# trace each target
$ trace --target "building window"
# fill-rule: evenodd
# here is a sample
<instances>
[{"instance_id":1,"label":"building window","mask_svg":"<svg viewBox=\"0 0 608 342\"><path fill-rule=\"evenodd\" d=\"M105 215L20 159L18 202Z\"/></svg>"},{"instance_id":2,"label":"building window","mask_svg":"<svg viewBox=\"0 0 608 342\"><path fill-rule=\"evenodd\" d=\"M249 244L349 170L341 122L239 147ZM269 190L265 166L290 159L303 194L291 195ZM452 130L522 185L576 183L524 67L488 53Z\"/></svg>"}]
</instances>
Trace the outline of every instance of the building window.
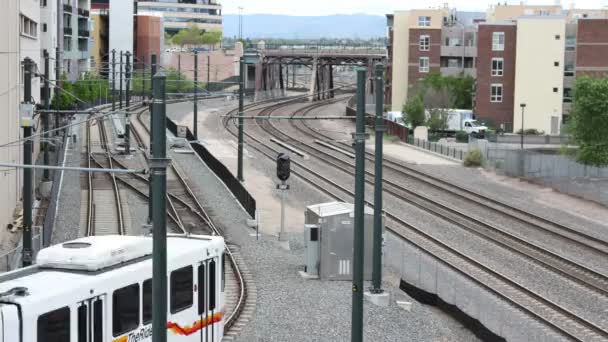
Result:
<instances>
[{"instance_id":1,"label":"building window","mask_svg":"<svg viewBox=\"0 0 608 342\"><path fill-rule=\"evenodd\" d=\"M503 96L503 85L501 84L492 84L491 87L491 102L502 102Z\"/></svg>"},{"instance_id":2,"label":"building window","mask_svg":"<svg viewBox=\"0 0 608 342\"><path fill-rule=\"evenodd\" d=\"M429 58L427 57L420 57L419 62L419 72L422 73L428 73L429 71Z\"/></svg>"},{"instance_id":3,"label":"building window","mask_svg":"<svg viewBox=\"0 0 608 342\"><path fill-rule=\"evenodd\" d=\"M504 49L505 37L504 32L493 32L492 41L492 50L495 51L504 51Z\"/></svg>"},{"instance_id":4,"label":"building window","mask_svg":"<svg viewBox=\"0 0 608 342\"><path fill-rule=\"evenodd\" d=\"M20 32L21 34L31 38L36 38L38 35L38 24L34 21L23 15L21 15L20 18Z\"/></svg>"},{"instance_id":5,"label":"building window","mask_svg":"<svg viewBox=\"0 0 608 342\"><path fill-rule=\"evenodd\" d=\"M113 323L112 321L113 331L113 336L116 337L136 329L139 325L140 303L140 287L137 283L119 289L114 291L113 296L112 309Z\"/></svg>"},{"instance_id":6,"label":"building window","mask_svg":"<svg viewBox=\"0 0 608 342\"><path fill-rule=\"evenodd\" d=\"M560 38L560 35L555 35L555 39L558 40L560 40L561 36Z\"/></svg>"},{"instance_id":7,"label":"building window","mask_svg":"<svg viewBox=\"0 0 608 342\"><path fill-rule=\"evenodd\" d=\"M504 72L504 59L502 58L492 58L491 75L494 76L503 76Z\"/></svg>"},{"instance_id":8,"label":"building window","mask_svg":"<svg viewBox=\"0 0 608 342\"><path fill-rule=\"evenodd\" d=\"M44 314L39 316L37 322L37 341L70 341L70 311L69 307L65 307Z\"/></svg>"},{"instance_id":9,"label":"building window","mask_svg":"<svg viewBox=\"0 0 608 342\"><path fill-rule=\"evenodd\" d=\"M554 93L557 93L559 91L557 87L554 87L553 90Z\"/></svg>"},{"instance_id":10,"label":"building window","mask_svg":"<svg viewBox=\"0 0 608 342\"><path fill-rule=\"evenodd\" d=\"M170 294L170 310L172 314L174 314L184 310L192 306L193 302L193 266L188 266L183 268L176 270L171 273L170 280L171 289Z\"/></svg>"},{"instance_id":11,"label":"building window","mask_svg":"<svg viewBox=\"0 0 608 342\"><path fill-rule=\"evenodd\" d=\"M47 25L45 22L42 27L42 31L45 32L47 32Z\"/></svg>"},{"instance_id":12,"label":"building window","mask_svg":"<svg viewBox=\"0 0 608 342\"><path fill-rule=\"evenodd\" d=\"M425 27L430 27L431 25L431 17L429 16L419 16L418 19L418 26Z\"/></svg>"},{"instance_id":13,"label":"building window","mask_svg":"<svg viewBox=\"0 0 608 342\"><path fill-rule=\"evenodd\" d=\"M559 67L559 61L555 61L554 64L554 66Z\"/></svg>"},{"instance_id":14,"label":"building window","mask_svg":"<svg viewBox=\"0 0 608 342\"><path fill-rule=\"evenodd\" d=\"M41 3L41 7L47 7L47 0L42 0Z\"/></svg>"},{"instance_id":15,"label":"building window","mask_svg":"<svg viewBox=\"0 0 608 342\"><path fill-rule=\"evenodd\" d=\"M428 35L421 35L419 39L419 50L422 51L429 51L430 49L430 36Z\"/></svg>"}]
</instances>

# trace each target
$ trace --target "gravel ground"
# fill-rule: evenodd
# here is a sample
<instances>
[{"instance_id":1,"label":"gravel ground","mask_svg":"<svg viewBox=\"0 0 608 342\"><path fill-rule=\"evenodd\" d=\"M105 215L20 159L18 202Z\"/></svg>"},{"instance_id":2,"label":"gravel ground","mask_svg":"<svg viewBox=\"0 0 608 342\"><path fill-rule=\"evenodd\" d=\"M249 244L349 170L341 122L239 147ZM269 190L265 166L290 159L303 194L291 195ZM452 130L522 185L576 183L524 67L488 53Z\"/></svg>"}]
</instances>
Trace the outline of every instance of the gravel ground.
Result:
<instances>
[{"instance_id":1,"label":"gravel ground","mask_svg":"<svg viewBox=\"0 0 608 342\"><path fill-rule=\"evenodd\" d=\"M200 167L200 162L187 155L173 154L174 161L185 171L189 173L195 190L201 197L216 221L227 232L229 243L237 245L255 279L258 295L255 315L239 336L238 341L340 341L349 339L350 331L351 282L337 282L305 281L298 274L304 259L303 243L301 234L288 234L292 248L288 252L278 244L273 236L263 235L259 241L249 235L253 231L245 226L247 216L214 175L205 167ZM469 331L436 309L415 303L411 312L405 312L393 303L387 309L365 304L365 336L367 340L396 341L477 341ZM387 290L391 292L393 300L413 301L395 286L394 282L385 284ZM308 202L313 195L316 202L327 200L323 196L313 191L303 189L292 197L305 198ZM264 165L269 169L273 168L273 164L260 157L256 165ZM386 276L395 280L396 276Z\"/></svg>"},{"instance_id":2,"label":"gravel ground","mask_svg":"<svg viewBox=\"0 0 608 342\"><path fill-rule=\"evenodd\" d=\"M227 231L229 242L240 246L240 250L254 276L258 290L258 301L254 317L244 329L239 339L243 341L335 341L348 340L350 335L350 282L302 281L297 272L303 265L304 253L301 233L289 234L292 250L286 251L277 244L272 236L264 234L258 242L249 235L252 231L245 226L247 216L215 176L197 162L193 163L190 156L173 154L174 159L184 171L190 174L193 185L219 225ZM366 339L386 341L472 341L477 340L470 332L444 314L434 308L414 303L412 312L401 311L393 302L389 308L379 308L366 303L365 322ZM297 206L301 217L306 204L324 202L329 199L293 177L290 181L293 187L289 197L290 206ZM251 158L255 163L246 164L248 170L255 168L260 174L274 174L274 164L250 149ZM394 279L385 286L393 295L393 299L413 301L395 286L399 277L392 275L384 279ZM178 111L172 109L169 113L179 120ZM287 312L290 319L285 319Z\"/></svg>"},{"instance_id":3,"label":"gravel ground","mask_svg":"<svg viewBox=\"0 0 608 342\"><path fill-rule=\"evenodd\" d=\"M81 202L81 175L71 172L64 172L60 193L57 206L57 214L52 236L51 244L56 244L75 239L81 236L80 230ZM76 134L77 138L76 143L70 142L69 148L66 154L65 166L72 167L81 167L81 154L85 137L85 129L84 125L76 125L71 130L71 135ZM86 117L76 116L78 120L85 121Z\"/></svg>"}]
</instances>

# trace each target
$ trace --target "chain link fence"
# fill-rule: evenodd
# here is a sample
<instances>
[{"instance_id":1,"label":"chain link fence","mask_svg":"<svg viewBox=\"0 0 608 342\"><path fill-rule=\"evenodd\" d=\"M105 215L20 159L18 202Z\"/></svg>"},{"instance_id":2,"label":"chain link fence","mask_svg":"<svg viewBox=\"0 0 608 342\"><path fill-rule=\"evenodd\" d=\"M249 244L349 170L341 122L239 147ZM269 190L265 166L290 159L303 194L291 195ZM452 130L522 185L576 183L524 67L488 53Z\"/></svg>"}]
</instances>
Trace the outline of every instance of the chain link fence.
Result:
<instances>
[{"instance_id":1,"label":"chain link fence","mask_svg":"<svg viewBox=\"0 0 608 342\"><path fill-rule=\"evenodd\" d=\"M549 187L561 192L589 200L608 206L608 166L603 168L585 165L578 162L569 156L561 154L556 149L543 151L517 148L517 145L505 144L496 144L481 140L471 139L469 143L469 149L480 149L485 159L484 167L497 173L512 177L522 178L533 183Z\"/></svg>"}]
</instances>

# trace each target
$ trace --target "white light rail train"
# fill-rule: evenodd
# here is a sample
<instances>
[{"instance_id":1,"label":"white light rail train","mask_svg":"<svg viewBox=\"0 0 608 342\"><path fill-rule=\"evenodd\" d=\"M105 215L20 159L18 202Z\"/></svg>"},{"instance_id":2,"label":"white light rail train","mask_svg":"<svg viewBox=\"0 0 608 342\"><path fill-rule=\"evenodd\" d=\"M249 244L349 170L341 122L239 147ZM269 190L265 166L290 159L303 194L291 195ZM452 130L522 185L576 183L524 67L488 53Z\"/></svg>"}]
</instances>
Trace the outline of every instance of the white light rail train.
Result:
<instances>
[{"instance_id":1,"label":"white light rail train","mask_svg":"<svg viewBox=\"0 0 608 342\"><path fill-rule=\"evenodd\" d=\"M79 239L50 247L40 251L33 266L0 275L0 342L152 342L152 237L118 236L97 236ZM216 236L168 235L167 240L168 313L167 340L171 342L220 342L223 336L225 306L224 301L224 238Z\"/></svg>"}]
</instances>

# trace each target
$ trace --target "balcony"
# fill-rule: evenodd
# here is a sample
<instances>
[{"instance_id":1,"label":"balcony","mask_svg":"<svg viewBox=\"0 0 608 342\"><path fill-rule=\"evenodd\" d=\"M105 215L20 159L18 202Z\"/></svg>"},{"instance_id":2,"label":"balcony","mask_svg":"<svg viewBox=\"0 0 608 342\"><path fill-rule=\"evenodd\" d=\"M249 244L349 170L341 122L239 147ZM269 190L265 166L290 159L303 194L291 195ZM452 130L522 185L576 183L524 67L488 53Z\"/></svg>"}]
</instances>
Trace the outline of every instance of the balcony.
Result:
<instances>
[{"instance_id":1,"label":"balcony","mask_svg":"<svg viewBox=\"0 0 608 342\"><path fill-rule=\"evenodd\" d=\"M78 15L84 17L88 18L90 14L88 10L80 9L79 7L78 11Z\"/></svg>"},{"instance_id":2,"label":"balcony","mask_svg":"<svg viewBox=\"0 0 608 342\"><path fill-rule=\"evenodd\" d=\"M563 87L566 88L571 88L573 87L574 79L575 79L573 71L571 74L567 72L565 72L564 77L564 82Z\"/></svg>"},{"instance_id":3,"label":"balcony","mask_svg":"<svg viewBox=\"0 0 608 342\"><path fill-rule=\"evenodd\" d=\"M460 67L442 67L441 66L440 71L443 76L460 76L461 73L464 72L464 76L469 76L476 77L476 68L464 68L464 69Z\"/></svg>"},{"instance_id":4,"label":"balcony","mask_svg":"<svg viewBox=\"0 0 608 342\"><path fill-rule=\"evenodd\" d=\"M64 35L66 35L71 36L73 31L71 27L64 27L63 32L64 30Z\"/></svg>"},{"instance_id":5,"label":"balcony","mask_svg":"<svg viewBox=\"0 0 608 342\"><path fill-rule=\"evenodd\" d=\"M477 46L465 46L467 47L459 46L451 46L441 45L441 56L448 57L462 57L464 53L464 57L477 57Z\"/></svg>"},{"instance_id":6,"label":"balcony","mask_svg":"<svg viewBox=\"0 0 608 342\"><path fill-rule=\"evenodd\" d=\"M63 4L63 8L64 12L67 12L72 13L73 9L73 7L72 6L67 4Z\"/></svg>"},{"instance_id":7,"label":"balcony","mask_svg":"<svg viewBox=\"0 0 608 342\"><path fill-rule=\"evenodd\" d=\"M84 29L79 29L78 32L78 36L84 38L88 38L89 36L89 31Z\"/></svg>"}]
</instances>

